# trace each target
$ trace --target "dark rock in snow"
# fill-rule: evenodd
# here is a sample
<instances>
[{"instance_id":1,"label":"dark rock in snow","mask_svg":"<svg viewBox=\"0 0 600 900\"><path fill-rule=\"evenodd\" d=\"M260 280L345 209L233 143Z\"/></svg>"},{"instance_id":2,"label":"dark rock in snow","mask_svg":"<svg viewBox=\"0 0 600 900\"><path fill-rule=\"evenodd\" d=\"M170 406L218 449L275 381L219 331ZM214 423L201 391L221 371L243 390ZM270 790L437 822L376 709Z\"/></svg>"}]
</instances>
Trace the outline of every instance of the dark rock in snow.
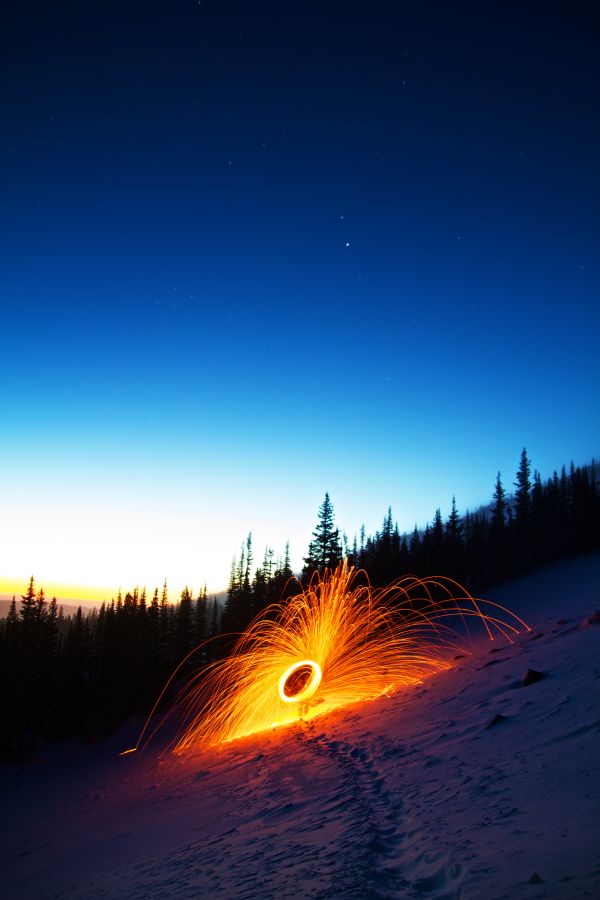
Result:
<instances>
[{"instance_id":1,"label":"dark rock in snow","mask_svg":"<svg viewBox=\"0 0 600 900\"><path fill-rule=\"evenodd\" d=\"M501 714L496 714L486 727L486 730L492 727L500 724L503 722L507 721L507 717Z\"/></svg>"},{"instance_id":2,"label":"dark rock in snow","mask_svg":"<svg viewBox=\"0 0 600 900\"><path fill-rule=\"evenodd\" d=\"M480 669L484 669L498 664L505 661L504 659L497 659L486 662Z\"/></svg>"},{"instance_id":3,"label":"dark rock in snow","mask_svg":"<svg viewBox=\"0 0 600 900\"><path fill-rule=\"evenodd\" d=\"M531 685L541 680L546 677L545 673L529 668L527 672L522 679L521 684L524 687Z\"/></svg>"},{"instance_id":4,"label":"dark rock in snow","mask_svg":"<svg viewBox=\"0 0 600 900\"><path fill-rule=\"evenodd\" d=\"M536 872L534 872L530 878L528 883L531 884L542 884L543 880L540 875Z\"/></svg>"}]
</instances>

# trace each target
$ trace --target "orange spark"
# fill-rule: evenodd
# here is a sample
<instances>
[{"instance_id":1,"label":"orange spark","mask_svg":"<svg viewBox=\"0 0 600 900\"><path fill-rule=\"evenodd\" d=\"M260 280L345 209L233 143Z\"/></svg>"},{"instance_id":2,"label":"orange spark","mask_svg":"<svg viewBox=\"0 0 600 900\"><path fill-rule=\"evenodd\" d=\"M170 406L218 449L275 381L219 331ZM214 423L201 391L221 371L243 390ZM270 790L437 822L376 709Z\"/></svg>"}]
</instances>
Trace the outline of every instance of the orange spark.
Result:
<instances>
[{"instance_id":1,"label":"orange spark","mask_svg":"<svg viewBox=\"0 0 600 900\"><path fill-rule=\"evenodd\" d=\"M404 686L419 684L426 676L453 668L452 655L463 647L456 642L468 636L468 619L475 619L492 640L497 633L508 640L527 624L506 609L471 596L467 590L449 579L407 576L383 589L372 589L365 574L344 563L333 572L314 577L306 589L289 599L273 606L256 618L239 638L230 656L197 672L181 690L173 708L179 715L180 726L173 748L175 753L184 753L200 745L216 745L247 735L315 716L358 701L374 699ZM156 705L139 738L136 750L149 729Z\"/></svg>"}]
</instances>

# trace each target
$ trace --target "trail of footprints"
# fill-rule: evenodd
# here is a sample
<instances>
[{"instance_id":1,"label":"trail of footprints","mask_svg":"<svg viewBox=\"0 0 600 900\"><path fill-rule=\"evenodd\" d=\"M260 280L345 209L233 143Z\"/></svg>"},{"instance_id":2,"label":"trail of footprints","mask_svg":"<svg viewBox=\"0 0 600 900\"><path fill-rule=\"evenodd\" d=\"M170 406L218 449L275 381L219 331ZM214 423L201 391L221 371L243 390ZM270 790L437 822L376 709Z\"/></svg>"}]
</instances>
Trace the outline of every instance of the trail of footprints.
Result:
<instances>
[{"instance_id":1,"label":"trail of footprints","mask_svg":"<svg viewBox=\"0 0 600 900\"><path fill-rule=\"evenodd\" d=\"M460 867L452 864L447 855L428 846L427 836L412 826L398 791L391 789L369 749L321 733L309 722L295 736L310 771L312 753L324 761L319 792L305 797L299 784L282 784L280 768L271 769L268 753L252 759L252 776L241 790L234 789L240 801L232 827L215 836L214 840L186 843L162 858L137 865L136 897L155 897L157 889L172 897L252 898L256 900L396 900L457 899L462 879ZM404 749L395 744L378 746L385 761L403 758Z\"/></svg>"},{"instance_id":2,"label":"trail of footprints","mask_svg":"<svg viewBox=\"0 0 600 900\"><path fill-rule=\"evenodd\" d=\"M400 890L406 891L408 884L398 873L395 858L401 833L400 822L401 804L386 788L383 776L379 772L366 748L360 747L319 734L311 736L310 726L301 739L304 746L313 752L332 760L340 772L339 784L335 786L329 806L335 805L338 812L347 811L348 819L354 823L344 837L345 846L339 848L343 869L336 877L331 896L375 898L396 896Z\"/></svg>"},{"instance_id":3,"label":"trail of footprints","mask_svg":"<svg viewBox=\"0 0 600 900\"><path fill-rule=\"evenodd\" d=\"M339 770L341 787L335 786L331 803L341 813L343 808L353 825L344 836L344 845L338 849L343 862L342 873L337 873L331 891L318 895L324 900L335 897L381 900L385 898L452 898L459 897L462 868L449 860L445 854L418 847L424 840L424 836L409 827L402 801L387 785L384 777L366 748L330 738L323 734L314 734L309 725L300 740L306 748L333 761Z\"/></svg>"}]
</instances>

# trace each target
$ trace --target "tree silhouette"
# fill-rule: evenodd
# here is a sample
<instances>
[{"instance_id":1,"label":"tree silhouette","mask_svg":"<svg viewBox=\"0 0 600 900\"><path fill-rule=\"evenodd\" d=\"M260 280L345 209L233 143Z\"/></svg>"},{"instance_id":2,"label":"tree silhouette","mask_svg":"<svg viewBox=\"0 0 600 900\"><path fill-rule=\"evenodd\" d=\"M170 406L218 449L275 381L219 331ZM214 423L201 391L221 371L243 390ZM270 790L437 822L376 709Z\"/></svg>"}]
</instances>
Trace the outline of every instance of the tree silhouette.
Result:
<instances>
[{"instance_id":1,"label":"tree silhouette","mask_svg":"<svg viewBox=\"0 0 600 900\"><path fill-rule=\"evenodd\" d=\"M530 478L531 464L527 456L526 448L523 448L521 455L515 483L515 516L514 523L515 545L515 553L520 564L526 563L529 556L530 523L531 511L531 482Z\"/></svg>"},{"instance_id":2,"label":"tree silhouette","mask_svg":"<svg viewBox=\"0 0 600 900\"><path fill-rule=\"evenodd\" d=\"M509 568L509 548L507 519L508 511L507 495L502 483L500 471L498 472L494 488L491 516L488 539L487 568L486 573L491 580L500 581Z\"/></svg>"},{"instance_id":3,"label":"tree silhouette","mask_svg":"<svg viewBox=\"0 0 600 900\"><path fill-rule=\"evenodd\" d=\"M444 538L445 542L444 554L446 566L443 571L460 582L464 581L465 575L464 543L463 538L463 523L458 511L455 498L453 495L450 515L446 523Z\"/></svg>"},{"instance_id":4,"label":"tree silhouette","mask_svg":"<svg viewBox=\"0 0 600 900\"><path fill-rule=\"evenodd\" d=\"M332 569L342 560L342 551L340 540L339 529L335 527L334 508L327 491L324 500L319 509L317 526L313 532L313 539L310 543L307 556L304 560L305 564L304 575L309 575L316 570L322 573L327 568Z\"/></svg>"},{"instance_id":5,"label":"tree silhouette","mask_svg":"<svg viewBox=\"0 0 600 900\"><path fill-rule=\"evenodd\" d=\"M176 617L174 643L175 659L177 663L181 662L188 654L195 644L194 621L194 613L192 595L190 589L186 586L182 591Z\"/></svg>"}]
</instances>

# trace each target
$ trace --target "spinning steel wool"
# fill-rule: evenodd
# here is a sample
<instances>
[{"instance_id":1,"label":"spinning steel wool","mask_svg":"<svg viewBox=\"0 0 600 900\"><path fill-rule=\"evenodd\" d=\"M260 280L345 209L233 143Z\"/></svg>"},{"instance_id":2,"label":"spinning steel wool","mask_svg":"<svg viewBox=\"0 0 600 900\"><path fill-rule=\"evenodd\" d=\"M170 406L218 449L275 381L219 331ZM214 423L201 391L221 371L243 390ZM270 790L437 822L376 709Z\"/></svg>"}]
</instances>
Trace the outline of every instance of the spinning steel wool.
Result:
<instances>
[{"instance_id":1,"label":"spinning steel wool","mask_svg":"<svg viewBox=\"0 0 600 900\"><path fill-rule=\"evenodd\" d=\"M468 623L473 620L493 639L497 634L508 640L527 624L507 610L492 603L473 598L464 588L449 579L405 577L384 589L372 589L364 575L343 562L334 572L314 577L308 588L257 617L239 638L230 656L197 672L181 690L169 715L179 716L179 729L173 748L176 753L185 753L200 745L217 745L246 735L315 716L355 702L373 699L402 687L420 683L426 676L452 668L452 657L469 636ZM153 711L134 750L146 742Z\"/></svg>"}]
</instances>

